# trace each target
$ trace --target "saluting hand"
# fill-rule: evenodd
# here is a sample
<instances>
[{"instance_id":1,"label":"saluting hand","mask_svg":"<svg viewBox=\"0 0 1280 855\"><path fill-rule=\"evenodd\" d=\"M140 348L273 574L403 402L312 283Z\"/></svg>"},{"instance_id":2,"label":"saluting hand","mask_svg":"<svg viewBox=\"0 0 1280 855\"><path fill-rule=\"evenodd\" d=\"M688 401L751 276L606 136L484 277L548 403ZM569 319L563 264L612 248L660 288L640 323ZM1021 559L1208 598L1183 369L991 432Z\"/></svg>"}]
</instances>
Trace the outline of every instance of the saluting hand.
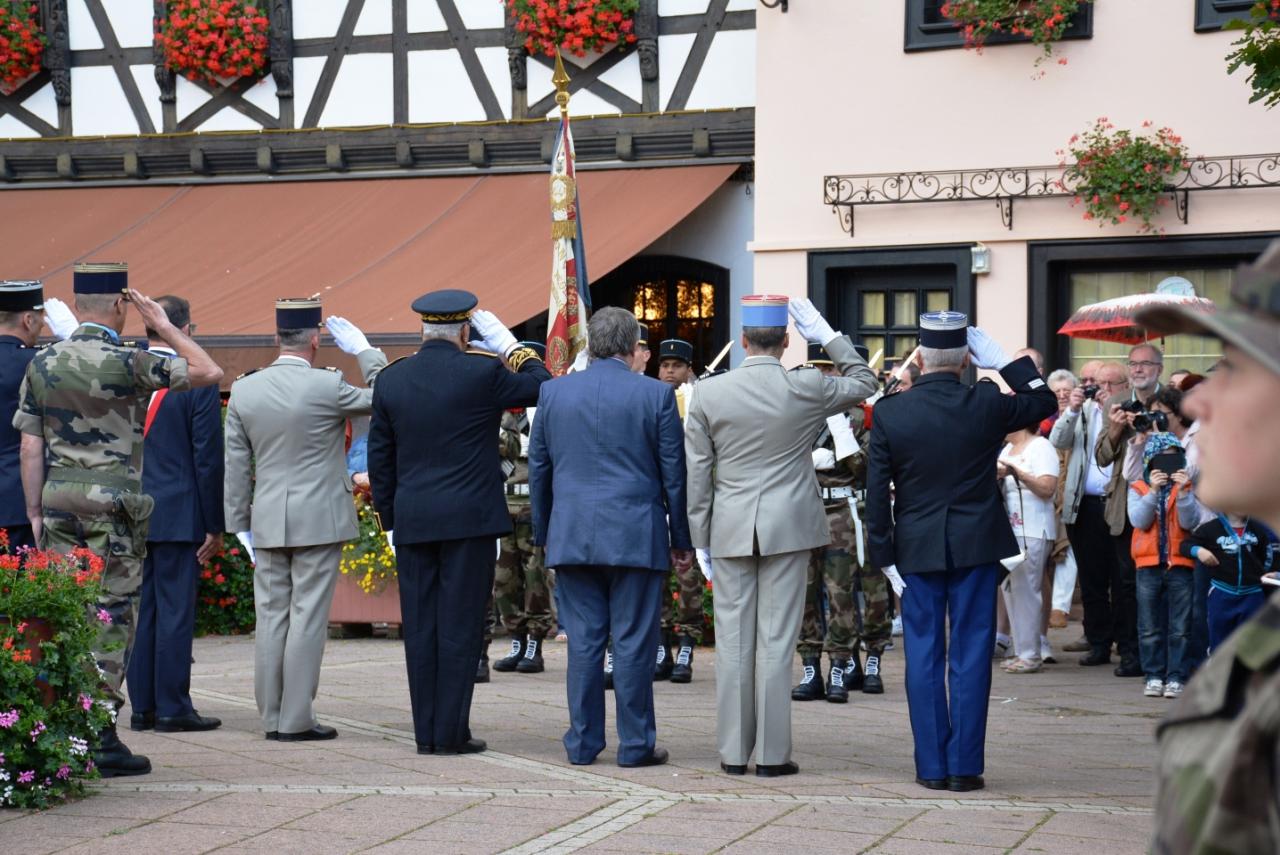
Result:
<instances>
[{"instance_id":1,"label":"saluting hand","mask_svg":"<svg viewBox=\"0 0 1280 855\"><path fill-rule=\"evenodd\" d=\"M335 315L327 318L325 322L325 326L333 337L335 344L344 352L352 355L356 355L372 348L367 338L359 328L344 318Z\"/></svg>"},{"instance_id":2,"label":"saluting hand","mask_svg":"<svg viewBox=\"0 0 1280 855\"><path fill-rule=\"evenodd\" d=\"M800 333L808 342L824 346L836 338L837 334L823 317L811 301L805 298L789 299L788 306L788 311Z\"/></svg>"},{"instance_id":3,"label":"saluting hand","mask_svg":"<svg viewBox=\"0 0 1280 855\"><path fill-rule=\"evenodd\" d=\"M500 320L493 313L483 310L474 310L470 317L470 323L473 329L483 337L485 343L491 351L505 357L515 348L518 343L514 336Z\"/></svg>"},{"instance_id":4,"label":"saluting hand","mask_svg":"<svg viewBox=\"0 0 1280 855\"><path fill-rule=\"evenodd\" d=\"M62 341L66 339L78 328L79 323L71 309L62 301L56 298L50 297L44 301L45 320L53 335Z\"/></svg>"},{"instance_id":5,"label":"saluting hand","mask_svg":"<svg viewBox=\"0 0 1280 855\"><path fill-rule=\"evenodd\" d=\"M136 308L146 328L161 334L161 339L171 325L164 309L154 300L133 289L125 289L126 297Z\"/></svg>"}]
</instances>

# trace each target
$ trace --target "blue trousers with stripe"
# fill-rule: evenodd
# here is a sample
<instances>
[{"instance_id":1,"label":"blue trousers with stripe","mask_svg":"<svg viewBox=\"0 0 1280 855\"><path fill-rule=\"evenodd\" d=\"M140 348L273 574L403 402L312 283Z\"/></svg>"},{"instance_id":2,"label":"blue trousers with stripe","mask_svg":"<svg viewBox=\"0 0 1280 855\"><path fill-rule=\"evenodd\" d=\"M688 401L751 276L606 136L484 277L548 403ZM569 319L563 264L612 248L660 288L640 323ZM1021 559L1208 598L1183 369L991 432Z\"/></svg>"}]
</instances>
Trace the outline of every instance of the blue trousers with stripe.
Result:
<instances>
[{"instance_id":1,"label":"blue trousers with stripe","mask_svg":"<svg viewBox=\"0 0 1280 855\"><path fill-rule=\"evenodd\" d=\"M991 659L995 633L998 563L941 572L908 575L901 600L905 656L905 678L918 778L944 779L950 776L983 775L986 726L992 674Z\"/></svg>"}]
</instances>

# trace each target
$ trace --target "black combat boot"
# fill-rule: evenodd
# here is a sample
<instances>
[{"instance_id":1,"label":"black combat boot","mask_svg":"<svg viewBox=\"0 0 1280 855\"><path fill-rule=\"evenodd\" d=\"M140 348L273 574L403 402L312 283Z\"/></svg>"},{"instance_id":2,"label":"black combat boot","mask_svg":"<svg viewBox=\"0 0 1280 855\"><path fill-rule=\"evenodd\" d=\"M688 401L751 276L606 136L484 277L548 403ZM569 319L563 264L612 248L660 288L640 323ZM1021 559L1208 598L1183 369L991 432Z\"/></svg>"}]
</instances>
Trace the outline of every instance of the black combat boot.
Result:
<instances>
[{"instance_id":1,"label":"black combat boot","mask_svg":"<svg viewBox=\"0 0 1280 855\"><path fill-rule=\"evenodd\" d=\"M490 669L488 655L483 653L479 660L473 683L477 684L490 682Z\"/></svg>"},{"instance_id":2,"label":"black combat boot","mask_svg":"<svg viewBox=\"0 0 1280 855\"><path fill-rule=\"evenodd\" d=\"M841 659L833 659L831 662L828 680L826 688L826 700L831 703L838 703L842 704L848 701L848 689L844 682L847 671L850 667L849 660Z\"/></svg>"},{"instance_id":3,"label":"black combat boot","mask_svg":"<svg viewBox=\"0 0 1280 855\"><path fill-rule=\"evenodd\" d=\"M613 684L614 656L611 643L606 650L604 669L604 687L606 691L613 690L614 686Z\"/></svg>"},{"instance_id":4,"label":"black combat boot","mask_svg":"<svg viewBox=\"0 0 1280 855\"><path fill-rule=\"evenodd\" d=\"M654 682L668 680L673 674L674 662L670 654L669 643L669 633L664 630L661 634L660 642L657 650L654 675Z\"/></svg>"},{"instance_id":5,"label":"black combat boot","mask_svg":"<svg viewBox=\"0 0 1280 855\"><path fill-rule=\"evenodd\" d=\"M511 639L511 650L509 654L493 663L493 669L500 672L510 672L515 671L524 654L524 636L516 636Z\"/></svg>"},{"instance_id":6,"label":"black combat boot","mask_svg":"<svg viewBox=\"0 0 1280 855\"><path fill-rule=\"evenodd\" d=\"M820 670L820 657L802 658L804 670L804 675L801 681L792 691L791 696L793 701L810 701L825 698L825 689Z\"/></svg>"},{"instance_id":7,"label":"black combat boot","mask_svg":"<svg viewBox=\"0 0 1280 855\"><path fill-rule=\"evenodd\" d=\"M524 655L516 666L516 671L522 673L540 673L544 671L544 663L542 653L543 636L530 634L525 641Z\"/></svg>"},{"instance_id":8,"label":"black combat boot","mask_svg":"<svg viewBox=\"0 0 1280 855\"><path fill-rule=\"evenodd\" d=\"M671 683L690 683L692 678L692 662L695 644L693 638L687 635L680 635L678 642L677 650L670 679Z\"/></svg>"},{"instance_id":9,"label":"black combat boot","mask_svg":"<svg viewBox=\"0 0 1280 855\"><path fill-rule=\"evenodd\" d=\"M92 752L93 760L103 778L143 775L151 772L151 765L147 757L133 754L118 738L117 731L113 725L102 730L99 735L99 747Z\"/></svg>"},{"instance_id":10,"label":"black combat boot","mask_svg":"<svg viewBox=\"0 0 1280 855\"><path fill-rule=\"evenodd\" d=\"M884 694L884 687L880 672L881 656L877 653L869 653L865 665L861 691L866 694Z\"/></svg>"},{"instance_id":11,"label":"black combat boot","mask_svg":"<svg viewBox=\"0 0 1280 855\"><path fill-rule=\"evenodd\" d=\"M850 692L862 690L864 683L864 677L861 666L859 649L856 644L844 672L844 686Z\"/></svg>"}]
</instances>

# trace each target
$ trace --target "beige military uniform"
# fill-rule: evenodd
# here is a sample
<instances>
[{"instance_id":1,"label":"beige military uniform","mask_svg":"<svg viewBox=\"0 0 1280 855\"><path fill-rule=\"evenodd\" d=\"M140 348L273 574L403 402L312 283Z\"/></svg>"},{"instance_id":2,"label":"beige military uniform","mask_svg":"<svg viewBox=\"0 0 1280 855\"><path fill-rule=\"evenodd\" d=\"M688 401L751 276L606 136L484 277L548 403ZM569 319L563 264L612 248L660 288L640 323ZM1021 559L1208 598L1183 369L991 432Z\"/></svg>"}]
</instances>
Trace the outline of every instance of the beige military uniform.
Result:
<instances>
[{"instance_id":1,"label":"beige military uniform","mask_svg":"<svg viewBox=\"0 0 1280 855\"><path fill-rule=\"evenodd\" d=\"M271 365L238 379L233 385L226 418L225 512L228 531L251 531L256 552L255 585L256 629L255 693L265 732L300 733L317 725L313 709L333 593L343 543L359 533L344 452L345 424L347 417L371 413L373 389L350 386L337 371L313 368L299 357L281 356ZM371 385L388 360L380 350L368 349L356 356L366 383Z\"/></svg>"}]
</instances>

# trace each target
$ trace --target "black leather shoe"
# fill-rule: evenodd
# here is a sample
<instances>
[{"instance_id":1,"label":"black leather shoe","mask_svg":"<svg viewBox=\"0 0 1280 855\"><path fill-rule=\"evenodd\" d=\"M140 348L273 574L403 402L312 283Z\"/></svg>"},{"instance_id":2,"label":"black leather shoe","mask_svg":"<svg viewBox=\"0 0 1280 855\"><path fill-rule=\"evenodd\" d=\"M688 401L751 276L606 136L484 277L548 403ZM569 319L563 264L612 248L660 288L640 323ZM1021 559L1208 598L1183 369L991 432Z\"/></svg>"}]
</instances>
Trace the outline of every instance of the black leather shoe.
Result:
<instances>
[{"instance_id":1,"label":"black leather shoe","mask_svg":"<svg viewBox=\"0 0 1280 855\"><path fill-rule=\"evenodd\" d=\"M848 702L848 688L844 685L845 674L850 665L849 660L838 659L832 660L826 690L826 700L830 703L838 703L842 704Z\"/></svg>"},{"instance_id":2,"label":"black leather shoe","mask_svg":"<svg viewBox=\"0 0 1280 855\"><path fill-rule=\"evenodd\" d=\"M796 774L800 771L797 763L789 761L785 763L774 765L765 765L757 764L755 772L757 777L775 777L792 775Z\"/></svg>"},{"instance_id":3,"label":"black leather shoe","mask_svg":"<svg viewBox=\"0 0 1280 855\"><path fill-rule=\"evenodd\" d=\"M435 747L431 745L418 744L416 748L417 753L421 755L431 755L435 754Z\"/></svg>"},{"instance_id":4,"label":"black leather shoe","mask_svg":"<svg viewBox=\"0 0 1280 855\"><path fill-rule=\"evenodd\" d=\"M948 786L948 779L928 779L917 776L914 781L919 785L928 789L935 790L945 790Z\"/></svg>"},{"instance_id":5,"label":"black leather shoe","mask_svg":"<svg viewBox=\"0 0 1280 855\"><path fill-rule=\"evenodd\" d=\"M868 655L865 665L861 691L866 694L884 694L884 686L880 672L881 658L879 654L873 653Z\"/></svg>"},{"instance_id":6,"label":"black leather shoe","mask_svg":"<svg viewBox=\"0 0 1280 855\"><path fill-rule=\"evenodd\" d=\"M148 757L133 754L119 739L115 727L109 727L100 732L99 737L100 747L92 752L93 761L103 778L133 776L151 773L151 765Z\"/></svg>"},{"instance_id":7,"label":"black leather shoe","mask_svg":"<svg viewBox=\"0 0 1280 855\"><path fill-rule=\"evenodd\" d=\"M746 765L727 764L722 761L719 766L725 774L740 776L745 775L747 769Z\"/></svg>"},{"instance_id":8,"label":"black leather shoe","mask_svg":"<svg viewBox=\"0 0 1280 855\"><path fill-rule=\"evenodd\" d=\"M508 655L494 662L492 666L493 670L500 672L510 672L515 671L524 654L524 636L519 637L513 637L511 640L511 650Z\"/></svg>"},{"instance_id":9,"label":"black leather shoe","mask_svg":"<svg viewBox=\"0 0 1280 855\"><path fill-rule=\"evenodd\" d=\"M1094 646L1089 652L1078 661L1081 666L1096 666L1109 664L1111 660L1110 655L1110 651L1109 646Z\"/></svg>"},{"instance_id":10,"label":"black leather shoe","mask_svg":"<svg viewBox=\"0 0 1280 855\"><path fill-rule=\"evenodd\" d=\"M265 733L265 739L269 741L279 741L279 735L278 731L269 731Z\"/></svg>"},{"instance_id":11,"label":"black leather shoe","mask_svg":"<svg viewBox=\"0 0 1280 855\"><path fill-rule=\"evenodd\" d=\"M618 763L619 766L625 768L638 768L664 765L668 762L669 754L665 748L655 747L650 756L633 763Z\"/></svg>"},{"instance_id":12,"label":"black leather shoe","mask_svg":"<svg viewBox=\"0 0 1280 855\"><path fill-rule=\"evenodd\" d=\"M330 740L336 738L338 734L335 728L318 724L312 728L306 731L294 733L279 732L277 736L278 741L286 742L301 741L313 741Z\"/></svg>"},{"instance_id":13,"label":"black leather shoe","mask_svg":"<svg viewBox=\"0 0 1280 855\"><path fill-rule=\"evenodd\" d=\"M804 675L800 683L793 688L791 695L793 701L809 701L822 699L825 695L825 689L821 673L820 657L807 657L802 659L804 670Z\"/></svg>"},{"instance_id":14,"label":"black leather shoe","mask_svg":"<svg viewBox=\"0 0 1280 855\"><path fill-rule=\"evenodd\" d=\"M150 712L132 712L130 720L130 729L134 731L144 731L154 729L156 719L154 711Z\"/></svg>"},{"instance_id":15,"label":"black leather shoe","mask_svg":"<svg viewBox=\"0 0 1280 855\"><path fill-rule=\"evenodd\" d=\"M474 683L478 684L490 682L490 670L489 661L487 655L482 655L479 660L474 678Z\"/></svg>"},{"instance_id":16,"label":"black leather shoe","mask_svg":"<svg viewBox=\"0 0 1280 855\"><path fill-rule=\"evenodd\" d=\"M692 681L692 660L695 646L693 638L687 635L682 635L678 640L677 650L670 679L672 683L686 684Z\"/></svg>"},{"instance_id":17,"label":"black leather shoe","mask_svg":"<svg viewBox=\"0 0 1280 855\"><path fill-rule=\"evenodd\" d=\"M155 731L160 732L193 732L214 730L221 726L222 722L220 718L200 716L194 709L191 713L182 716L170 717L156 717L155 722Z\"/></svg>"},{"instance_id":18,"label":"black leather shoe","mask_svg":"<svg viewBox=\"0 0 1280 855\"><path fill-rule=\"evenodd\" d=\"M1120 663L1113 671L1114 675L1118 677L1139 677L1143 676L1144 672L1138 659L1129 657L1122 657Z\"/></svg>"},{"instance_id":19,"label":"black leather shoe","mask_svg":"<svg viewBox=\"0 0 1280 855\"><path fill-rule=\"evenodd\" d=\"M530 635L526 639L524 656L520 659L516 666L516 671L520 673L540 673L545 670L542 652L542 637Z\"/></svg>"},{"instance_id":20,"label":"black leather shoe","mask_svg":"<svg viewBox=\"0 0 1280 855\"><path fill-rule=\"evenodd\" d=\"M946 789L953 792L965 792L983 789L986 786L982 775L976 775L974 776L949 776L946 780Z\"/></svg>"},{"instance_id":21,"label":"black leather shoe","mask_svg":"<svg viewBox=\"0 0 1280 855\"><path fill-rule=\"evenodd\" d=\"M448 755L471 754L483 752L487 749L487 743L483 740L472 738L461 744L450 746L436 746L433 753L437 755Z\"/></svg>"}]
</instances>

